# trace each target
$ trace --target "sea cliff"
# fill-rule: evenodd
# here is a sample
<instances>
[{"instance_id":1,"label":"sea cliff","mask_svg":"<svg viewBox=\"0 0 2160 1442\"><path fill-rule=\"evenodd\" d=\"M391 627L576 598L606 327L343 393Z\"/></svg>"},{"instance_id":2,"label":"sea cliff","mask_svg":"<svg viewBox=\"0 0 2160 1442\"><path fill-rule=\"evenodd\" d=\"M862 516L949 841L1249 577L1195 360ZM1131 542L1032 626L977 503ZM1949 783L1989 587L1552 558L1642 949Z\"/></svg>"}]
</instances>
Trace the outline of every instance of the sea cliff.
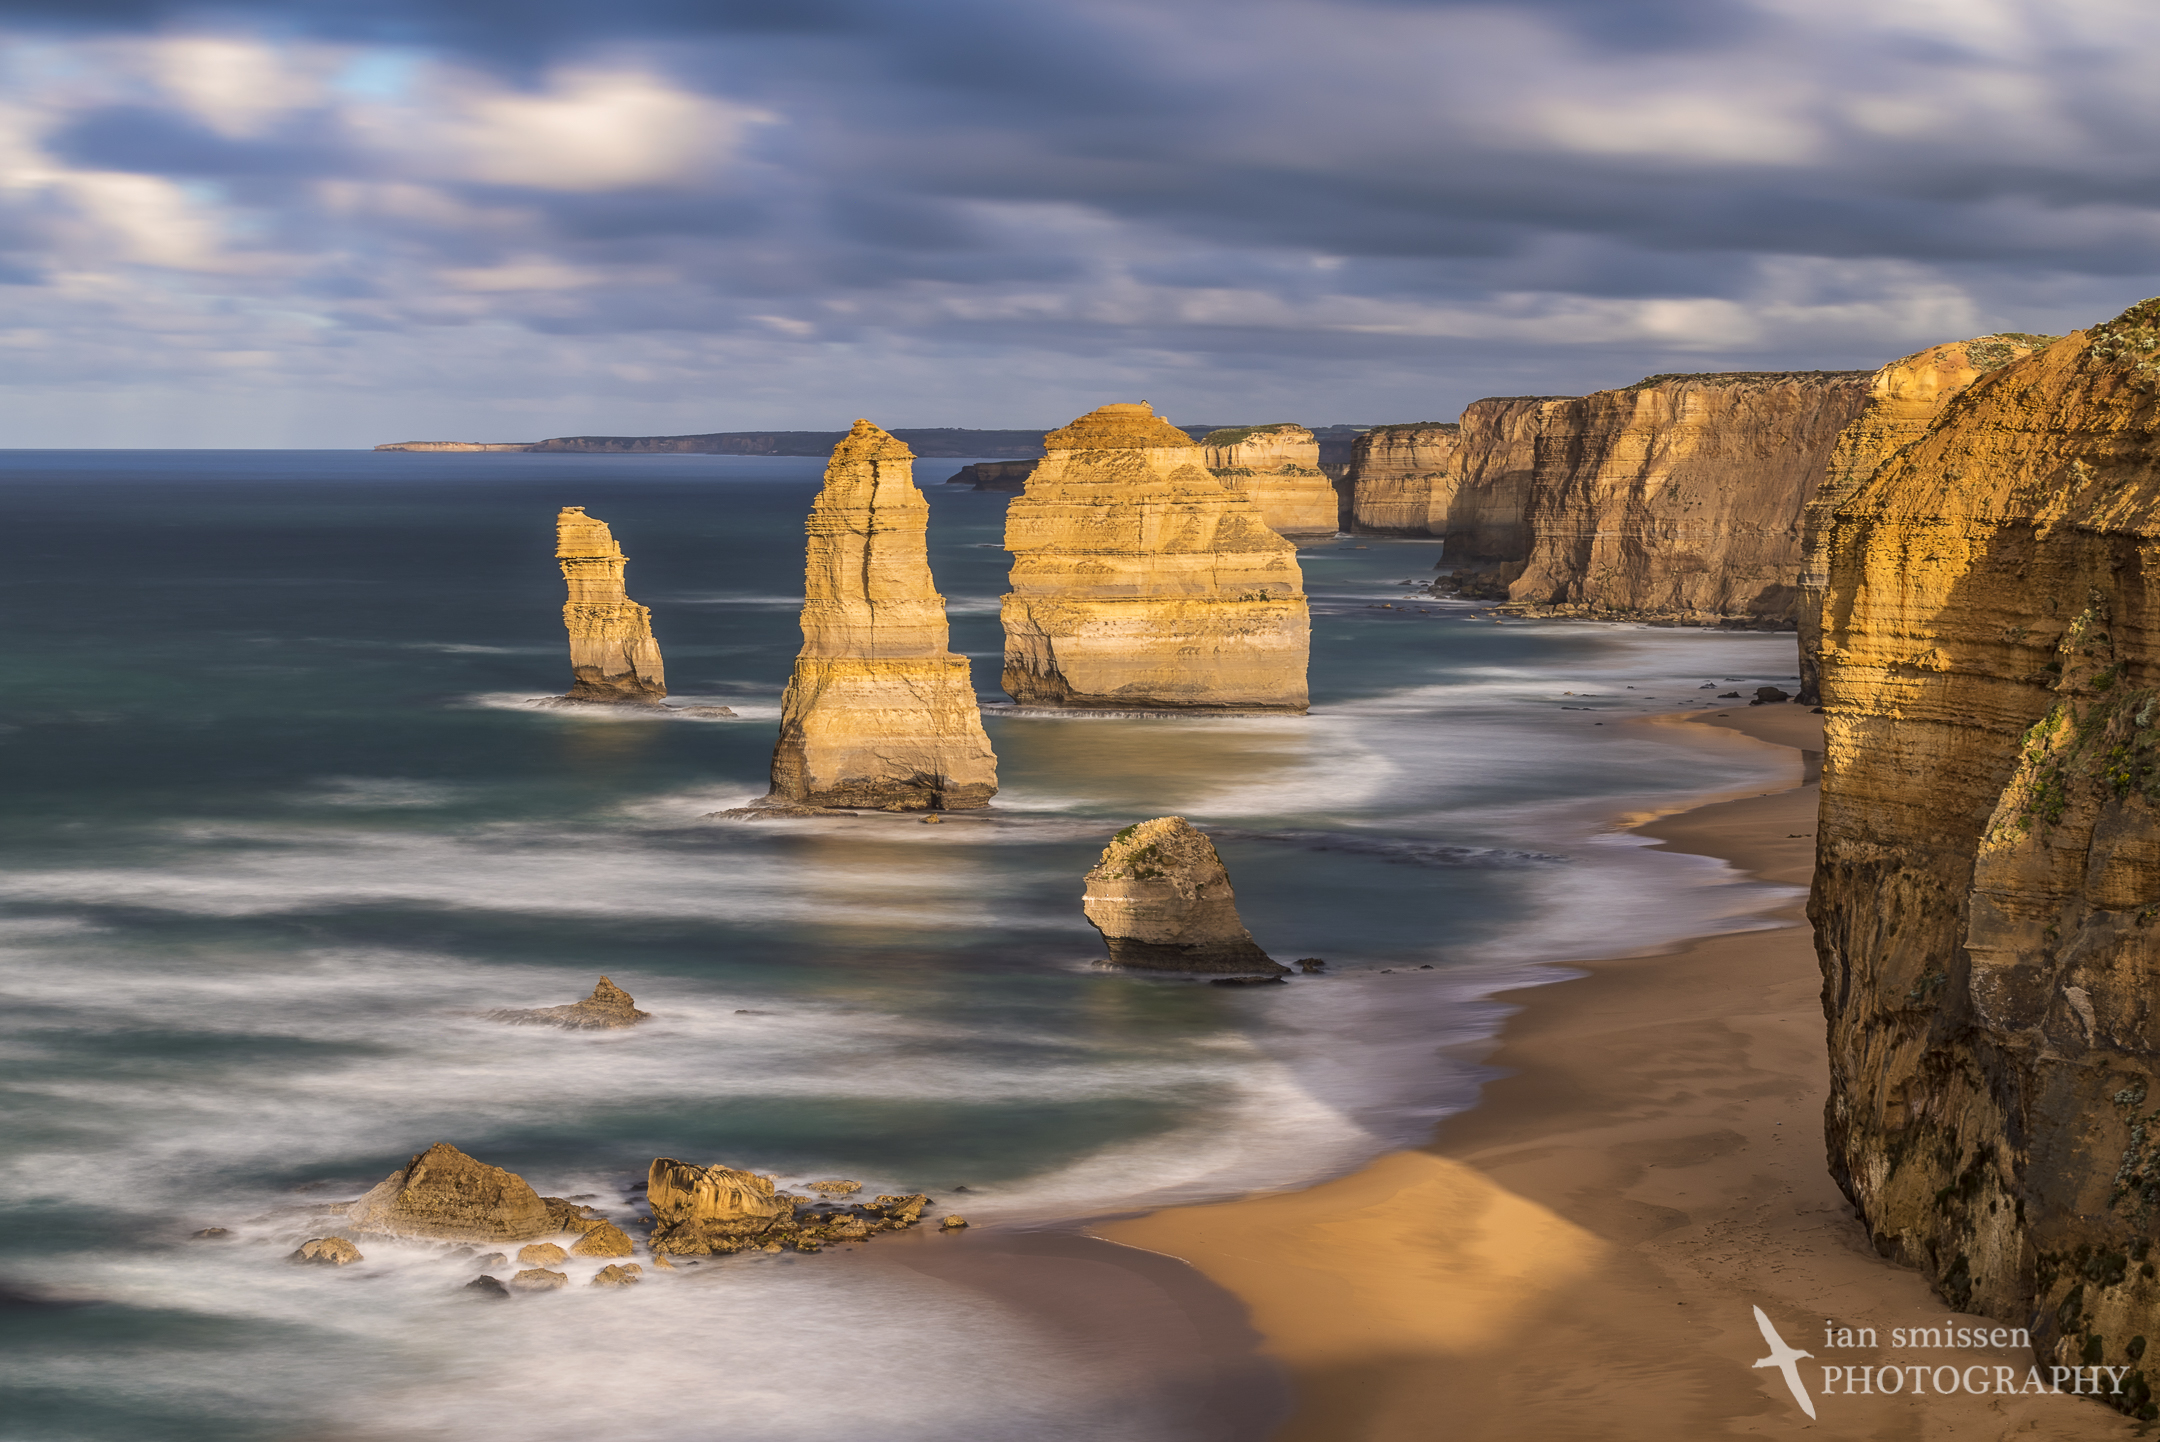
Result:
<instances>
[{"instance_id":1,"label":"sea cliff","mask_svg":"<svg viewBox=\"0 0 2160 1442\"><path fill-rule=\"evenodd\" d=\"M1536 448L1536 471L1523 518L1532 538L1523 567L1508 587L1511 604L1533 614L1639 618L1690 624L1735 623L1778 629L1796 624L1802 509L1817 487L1837 438L1865 403L1869 372L1791 372L1653 376L1631 386L1543 406Z\"/></svg>"},{"instance_id":2,"label":"sea cliff","mask_svg":"<svg viewBox=\"0 0 2160 1442\"><path fill-rule=\"evenodd\" d=\"M1265 524L1279 535L1293 537L1333 536L1338 526L1338 496L1334 484L1319 467L1320 446L1312 431L1292 423L1220 429L1207 434L1202 440L1207 468L1225 485L1258 505Z\"/></svg>"},{"instance_id":3,"label":"sea cliff","mask_svg":"<svg viewBox=\"0 0 2160 1442\"><path fill-rule=\"evenodd\" d=\"M1461 426L1456 423L1424 422L1378 426L1356 439L1350 469L1355 529L1363 533L1424 535L1443 535L1456 474L1454 464Z\"/></svg>"},{"instance_id":4,"label":"sea cliff","mask_svg":"<svg viewBox=\"0 0 2160 1442\"><path fill-rule=\"evenodd\" d=\"M1207 471L1204 450L1142 403L1104 406L1045 438L1046 456L1007 510L1006 547L1015 557L1002 614L1006 635L1004 689L1023 705L1077 708L1305 712L1309 613L1293 544L1268 528L1254 502L1226 488Z\"/></svg>"},{"instance_id":5,"label":"sea cliff","mask_svg":"<svg viewBox=\"0 0 2160 1442\"><path fill-rule=\"evenodd\" d=\"M935 590L925 550L929 506L912 480L913 454L905 444L863 419L835 449L807 523L806 598L802 614L803 645L784 696L782 723L771 771L773 797L802 806L933 810L981 808L996 791L996 761L982 726L967 658L951 654L944 600Z\"/></svg>"},{"instance_id":6,"label":"sea cliff","mask_svg":"<svg viewBox=\"0 0 2160 1442\"><path fill-rule=\"evenodd\" d=\"M1799 609L1799 701L1810 706L1819 703L1821 608L1827 579L1829 522L1837 507L1892 454L1921 435L1952 398L1983 373L2027 354L2055 338L2025 334L1999 334L1934 346L1891 362L1871 376L1864 410L1840 435L1827 464L1825 477L1803 510Z\"/></svg>"},{"instance_id":7,"label":"sea cliff","mask_svg":"<svg viewBox=\"0 0 2160 1442\"><path fill-rule=\"evenodd\" d=\"M2150 1249L2160 1201L2160 785L2160 398L2160 301L2147 301L2113 321L1977 376L1944 407L1936 423L1857 484L1828 523L1822 686L1827 723L1817 874L1810 905L1824 977L1832 1087L1826 1120L1831 1165L1881 1251L1922 1270L1951 1305L2031 1327L2041 1361L2130 1367L2125 1409L2154 1417L2144 1339L2160 1333L2160 1286Z\"/></svg>"},{"instance_id":8,"label":"sea cliff","mask_svg":"<svg viewBox=\"0 0 2160 1442\"><path fill-rule=\"evenodd\" d=\"M582 506L568 506L559 511L557 555L568 592L563 614L569 640L574 681L564 700L657 705L667 695L660 651L652 633L649 610L629 599L624 588L627 559L605 523L586 514Z\"/></svg>"}]
</instances>

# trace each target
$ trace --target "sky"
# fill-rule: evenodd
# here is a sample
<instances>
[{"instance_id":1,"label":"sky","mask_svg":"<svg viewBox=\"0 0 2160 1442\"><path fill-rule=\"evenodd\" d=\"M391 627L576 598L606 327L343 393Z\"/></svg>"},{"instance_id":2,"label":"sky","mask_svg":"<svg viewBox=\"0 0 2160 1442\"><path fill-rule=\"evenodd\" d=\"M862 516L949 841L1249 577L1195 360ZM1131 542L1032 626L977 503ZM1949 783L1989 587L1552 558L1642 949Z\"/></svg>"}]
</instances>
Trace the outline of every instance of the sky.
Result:
<instances>
[{"instance_id":1,"label":"sky","mask_svg":"<svg viewBox=\"0 0 2160 1442\"><path fill-rule=\"evenodd\" d=\"M385 441L844 427L859 414L889 426L1051 427L1106 401L1147 399L1178 423L1380 423L1451 418L1479 395L1580 393L1671 370L1869 368L1932 343L2003 329L2062 333L2160 290L2160 6L2123 0L919 0L274 0L200 7L149 0L0 0L0 446L363 446Z\"/></svg>"}]
</instances>

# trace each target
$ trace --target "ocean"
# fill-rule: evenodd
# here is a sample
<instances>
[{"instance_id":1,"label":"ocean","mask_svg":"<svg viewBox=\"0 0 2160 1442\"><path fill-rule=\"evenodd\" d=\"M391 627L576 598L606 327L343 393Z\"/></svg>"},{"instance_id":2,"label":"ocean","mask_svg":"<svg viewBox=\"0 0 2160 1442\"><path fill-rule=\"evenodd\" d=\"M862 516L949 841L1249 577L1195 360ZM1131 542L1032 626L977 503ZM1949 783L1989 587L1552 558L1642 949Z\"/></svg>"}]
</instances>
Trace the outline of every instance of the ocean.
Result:
<instances>
[{"instance_id":1,"label":"ocean","mask_svg":"<svg viewBox=\"0 0 2160 1442\"><path fill-rule=\"evenodd\" d=\"M6 1125L0 1136L0 1326L6 1330L5 1435L33 1439L705 1439L1170 1439L1197 1436L1177 1386L1134 1387L1130 1348L937 1258L1051 1253L1087 1218L1312 1182L1409 1143L1475 1099L1502 989L1561 959L1630 954L1688 934L1744 927L1785 892L1613 830L1614 814L1770 785L1790 769L1770 748L1687 749L1630 720L1794 676L1792 637L1488 618L1481 606L1418 596L1440 554L1430 541L1338 537L1300 550L1314 621L1309 718L1052 718L999 714L1002 495L937 485L962 462L922 461L933 569L982 697L1003 785L992 811L936 827L888 815L750 824L711 815L761 796L801 599L802 528L822 463L795 458L282 452L9 451L0 466L15 547L5 575L11 683L0 700L0 982ZM466 1299L460 1259L362 1240L368 1261L336 1272L281 1264L298 1240L336 1230L310 1209L356 1196L437 1140L625 1216L655 1155L930 1194L971 1228L816 1256L725 1259L617 1293L582 1289L490 1307ZM1179 813L1216 836L1250 931L1277 959L1326 958L1329 974L1249 989L1112 973L1079 909L1082 876L1116 828ZM651 608L675 701L731 706L736 720L536 709L569 683L552 525L566 503L606 520L630 557L629 594ZM486 1011L576 1001L605 973L654 1016L633 1031L583 1034L500 1025Z\"/></svg>"}]
</instances>

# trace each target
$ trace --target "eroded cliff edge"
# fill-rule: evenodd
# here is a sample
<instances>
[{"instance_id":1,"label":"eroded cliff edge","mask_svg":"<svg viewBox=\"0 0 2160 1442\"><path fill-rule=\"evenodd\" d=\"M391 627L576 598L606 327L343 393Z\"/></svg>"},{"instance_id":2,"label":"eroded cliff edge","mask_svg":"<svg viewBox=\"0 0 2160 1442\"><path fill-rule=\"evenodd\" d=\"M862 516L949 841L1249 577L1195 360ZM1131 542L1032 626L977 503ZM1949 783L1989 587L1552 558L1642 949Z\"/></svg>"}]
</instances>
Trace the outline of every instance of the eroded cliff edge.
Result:
<instances>
[{"instance_id":1,"label":"eroded cliff edge","mask_svg":"<svg viewBox=\"0 0 2160 1442\"><path fill-rule=\"evenodd\" d=\"M771 770L773 797L805 806L924 810L965 809L985 806L996 790L996 762L981 722L967 658L951 654L944 601L934 588L926 551L928 504L912 480L913 454L904 443L864 419L836 447L807 523L806 598L801 617L804 643L783 699L783 716Z\"/></svg>"},{"instance_id":2,"label":"eroded cliff edge","mask_svg":"<svg viewBox=\"0 0 2160 1442\"><path fill-rule=\"evenodd\" d=\"M2160 754L2160 395L2160 301L2147 301L2116 319L1980 376L1949 402L1928 432L1884 461L1839 507L1829 525L1822 686L1828 726L1816 879L1810 905L1823 969L1832 1087L1825 1120L1831 1164L1882 1251L1922 1270L1951 1304L2032 1328L2041 1361L2131 1367L2126 1409L2154 1417L2144 1340L2160 1332L2160 1286L2150 1245L2160 1218Z\"/></svg>"},{"instance_id":3,"label":"eroded cliff edge","mask_svg":"<svg viewBox=\"0 0 2160 1442\"><path fill-rule=\"evenodd\" d=\"M2051 336L2005 333L1937 345L1888 363L1870 378L1864 408L1839 437L1828 460L1825 476L1803 510L1799 611L1799 702L1812 706L1820 701L1821 607L1827 582L1829 523L1838 506L1891 455L1923 434L1949 400L1981 375L2056 339Z\"/></svg>"},{"instance_id":4,"label":"eroded cliff edge","mask_svg":"<svg viewBox=\"0 0 2160 1442\"><path fill-rule=\"evenodd\" d=\"M1294 545L1267 527L1259 508L1208 473L1203 447L1140 403L1106 405L1045 437L1046 455L1007 510L1006 547L1015 557L1002 614L1006 635L1004 689L1022 705L1101 709L1305 712L1310 619Z\"/></svg>"}]
</instances>

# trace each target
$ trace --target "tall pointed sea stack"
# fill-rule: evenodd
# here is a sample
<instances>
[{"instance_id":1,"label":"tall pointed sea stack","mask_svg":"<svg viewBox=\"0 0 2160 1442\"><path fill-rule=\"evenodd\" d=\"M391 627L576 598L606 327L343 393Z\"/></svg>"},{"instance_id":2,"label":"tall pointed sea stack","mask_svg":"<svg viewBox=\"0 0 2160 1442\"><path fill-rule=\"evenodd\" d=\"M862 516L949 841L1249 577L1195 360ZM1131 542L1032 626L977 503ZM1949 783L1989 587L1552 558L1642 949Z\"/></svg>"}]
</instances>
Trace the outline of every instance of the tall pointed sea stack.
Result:
<instances>
[{"instance_id":1,"label":"tall pointed sea stack","mask_svg":"<svg viewBox=\"0 0 2160 1442\"><path fill-rule=\"evenodd\" d=\"M1205 450L1141 403L1106 405L1045 437L1045 456L1007 512L1006 547L1016 555L1002 615L1006 633L1004 689L1024 705L1068 708L1303 713L1307 708L1308 610L1293 544L1269 529L1258 506L1208 474Z\"/></svg>"},{"instance_id":2,"label":"tall pointed sea stack","mask_svg":"<svg viewBox=\"0 0 2160 1442\"><path fill-rule=\"evenodd\" d=\"M558 515L558 557L568 590L564 619L569 636L574 683L564 700L657 705L667 694L660 650L652 635L649 610L626 597L624 578L627 559L605 523L587 515L582 506L566 506Z\"/></svg>"},{"instance_id":3,"label":"tall pointed sea stack","mask_svg":"<svg viewBox=\"0 0 2160 1442\"><path fill-rule=\"evenodd\" d=\"M981 723L967 659L950 654L944 601L934 588L925 552L928 505L912 480L913 454L906 445L864 419L836 447L807 524L806 598L801 623L805 641L783 701L781 732L772 763L773 796L803 805L901 810L944 810L982 807L996 792L996 761Z\"/></svg>"}]
</instances>

